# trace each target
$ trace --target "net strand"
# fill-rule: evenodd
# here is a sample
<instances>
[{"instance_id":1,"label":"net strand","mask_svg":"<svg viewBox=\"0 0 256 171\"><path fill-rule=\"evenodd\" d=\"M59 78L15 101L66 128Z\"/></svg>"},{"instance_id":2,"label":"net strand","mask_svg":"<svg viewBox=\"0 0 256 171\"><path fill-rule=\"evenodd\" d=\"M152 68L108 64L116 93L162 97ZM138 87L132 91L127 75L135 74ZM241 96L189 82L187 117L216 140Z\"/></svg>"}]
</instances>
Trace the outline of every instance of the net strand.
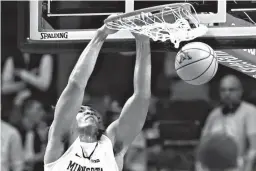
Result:
<instances>
[{"instance_id":1,"label":"net strand","mask_svg":"<svg viewBox=\"0 0 256 171\"><path fill-rule=\"evenodd\" d=\"M122 17L116 20L108 22L107 26L112 29L123 30L129 30L132 32L145 35L151 38L155 41L160 41L164 42L170 40L174 44L175 48L179 47L180 42L185 41L193 40L197 37L201 36L207 32L207 27L201 24L196 13L196 11L193 6L189 3L189 7L181 4L182 5L172 7L171 5L163 8L159 11L154 12L143 12L137 15L132 16L123 18ZM173 19L173 21L166 21L169 19Z\"/></svg>"}]
</instances>

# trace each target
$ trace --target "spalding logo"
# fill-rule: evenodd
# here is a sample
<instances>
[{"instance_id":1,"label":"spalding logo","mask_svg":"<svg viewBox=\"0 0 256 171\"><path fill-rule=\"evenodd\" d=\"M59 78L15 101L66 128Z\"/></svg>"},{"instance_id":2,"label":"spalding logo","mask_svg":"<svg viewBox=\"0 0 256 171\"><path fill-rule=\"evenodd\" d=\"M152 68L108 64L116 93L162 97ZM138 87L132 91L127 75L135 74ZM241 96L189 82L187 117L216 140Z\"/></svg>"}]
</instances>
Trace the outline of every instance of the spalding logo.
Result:
<instances>
[{"instance_id":1,"label":"spalding logo","mask_svg":"<svg viewBox=\"0 0 256 171\"><path fill-rule=\"evenodd\" d=\"M41 33L41 38L39 39L67 39L68 37L68 32L57 32L55 33Z\"/></svg>"}]
</instances>

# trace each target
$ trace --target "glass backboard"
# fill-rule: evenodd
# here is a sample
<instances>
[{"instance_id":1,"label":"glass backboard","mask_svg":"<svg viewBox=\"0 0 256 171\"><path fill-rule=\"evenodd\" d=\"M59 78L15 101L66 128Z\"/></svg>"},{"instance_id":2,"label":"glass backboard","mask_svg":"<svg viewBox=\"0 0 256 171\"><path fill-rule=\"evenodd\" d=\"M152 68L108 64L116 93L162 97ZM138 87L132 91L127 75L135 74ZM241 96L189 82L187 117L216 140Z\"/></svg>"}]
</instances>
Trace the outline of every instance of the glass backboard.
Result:
<instances>
[{"instance_id":1,"label":"glass backboard","mask_svg":"<svg viewBox=\"0 0 256 171\"><path fill-rule=\"evenodd\" d=\"M32 0L30 3L30 32L29 39L32 40L48 41L83 40L90 40L92 37L96 29L100 27L108 15L115 13L125 13L144 8L165 4L181 2L189 2L194 6L198 14L200 21L208 26L209 28L208 32L202 38L226 39L230 40L237 39L256 39L256 27L255 23L256 13L256 3L253 1L229 1L225 0L207 1L166 1L146 1L128 0L106 1L57 1L53 0L43 1ZM126 31L121 31L108 37L109 40L116 40L133 39L132 35Z\"/></svg>"},{"instance_id":2,"label":"glass backboard","mask_svg":"<svg viewBox=\"0 0 256 171\"><path fill-rule=\"evenodd\" d=\"M226 1L228 0L204 1L155 1L120 0L110 1L70 1L50 0L44 1L32 0L28 2L20 1L19 7L23 6L20 10L19 15L20 19L20 23L25 23L29 21L29 26L19 28L19 32L22 28L25 33L21 37L27 39L21 45L21 49L32 52L36 50L51 52L60 52L81 51L86 45L92 37L96 29L102 25L107 16L113 13L120 13L129 12L140 9L165 4L181 2L188 2L193 4L197 12L202 23L206 24L209 28L207 34L195 40L204 42L208 44L214 49L218 56L219 63L239 71L255 78L256 76L256 51L255 47L256 43L256 1ZM135 42L132 35L126 31L121 31L108 37L106 43L104 43L102 51L106 52L123 51L135 51ZM163 46L163 42L152 42L151 47L152 51L178 51L168 44Z\"/></svg>"}]
</instances>

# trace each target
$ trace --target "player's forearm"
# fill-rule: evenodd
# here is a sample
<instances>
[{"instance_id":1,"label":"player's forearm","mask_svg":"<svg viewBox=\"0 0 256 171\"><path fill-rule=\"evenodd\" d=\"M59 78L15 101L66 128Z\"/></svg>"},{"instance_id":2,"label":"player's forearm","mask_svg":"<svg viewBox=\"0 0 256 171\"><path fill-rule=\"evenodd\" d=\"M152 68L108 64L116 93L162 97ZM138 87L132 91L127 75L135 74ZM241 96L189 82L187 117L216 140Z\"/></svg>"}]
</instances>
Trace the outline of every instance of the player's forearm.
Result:
<instances>
[{"instance_id":1,"label":"player's forearm","mask_svg":"<svg viewBox=\"0 0 256 171\"><path fill-rule=\"evenodd\" d=\"M101 48L107 36L104 32L100 31L97 31L95 38L91 40L91 41L87 47L84 50L80 56L77 63L72 72L69 78L69 81L75 82L75 83L80 86L78 87L85 88L86 85L89 78L93 71L94 67L96 63L97 58Z\"/></svg>"},{"instance_id":2,"label":"player's forearm","mask_svg":"<svg viewBox=\"0 0 256 171\"><path fill-rule=\"evenodd\" d=\"M136 95L147 96L147 97L150 96L151 92L151 60L150 43L148 38L141 40L136 40L136 59L134 75L134 92Z\"/></svg>"}]
</instances>

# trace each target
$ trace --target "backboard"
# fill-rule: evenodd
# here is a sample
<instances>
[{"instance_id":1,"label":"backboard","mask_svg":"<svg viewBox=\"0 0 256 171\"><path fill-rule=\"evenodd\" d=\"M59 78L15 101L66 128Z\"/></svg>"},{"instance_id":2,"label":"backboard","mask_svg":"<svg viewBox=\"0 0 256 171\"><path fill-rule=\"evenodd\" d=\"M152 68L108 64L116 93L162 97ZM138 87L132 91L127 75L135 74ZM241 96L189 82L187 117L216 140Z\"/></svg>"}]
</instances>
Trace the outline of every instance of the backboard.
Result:
<instances>
[{"instance_id":1,"label":"backboard","mask_svg":"<svg viewBox=\"0 0 256 171\"><path fill-rule=\"evenodd\" d=\"M49 53L81 52L92 37L96 29L102 25L107 16L113 13L122 13L144 8L160 5L184 1L144 1L130 0L96 1L70 1L50 0L44 1L32 0L30 1L19 1L18 16L18 45L21 50L31 53ZM256 27L255 23L256 17L256 5L255 1L236 1L218 0L214 1L208 0L202 1L186 1L193 4L198 13L200 20L209 27L207 34L194 40L204 42L211 46L217 54L219 63L239 71L252 77L256 78ZM121 31L116 34L109 36L102 48L102 52L133 52L136 48L135 42L132 35L128 32ZM167 50L174 52L178 50L172 47L169 43L165 44L151 41L151 51L160 52L164 52Z\"/></svg>"},{"instance_id":2,"label":"backboard","mask_svg":"<svg viewBox=\"0 0 256 171\"><path fill-rule=\"evenodd\" d=\"M101 26L108 15L115 13L124 13L153 6L181 2L188 2L193 4L198 14L200 21L209 27L208 32L203 36L198 39L201 40L216 48L250 47L254 46L256 38L256 1L240 1L218 0L212 1L208 0L192 1L185 0L181 1L173 1L169 0L161 1L148 1L126 0L104 1L65 1L49 0L45 1L31 0L29 4L30 8L30 25L29 40L32 41L56 42L57 41L61 43L66 42L70 42L89 41L94 34L95 30ZM120 31L115 34L109 36L107 41L133 41L133 36L127 31Z\"/></svg>"}]
</instances>

